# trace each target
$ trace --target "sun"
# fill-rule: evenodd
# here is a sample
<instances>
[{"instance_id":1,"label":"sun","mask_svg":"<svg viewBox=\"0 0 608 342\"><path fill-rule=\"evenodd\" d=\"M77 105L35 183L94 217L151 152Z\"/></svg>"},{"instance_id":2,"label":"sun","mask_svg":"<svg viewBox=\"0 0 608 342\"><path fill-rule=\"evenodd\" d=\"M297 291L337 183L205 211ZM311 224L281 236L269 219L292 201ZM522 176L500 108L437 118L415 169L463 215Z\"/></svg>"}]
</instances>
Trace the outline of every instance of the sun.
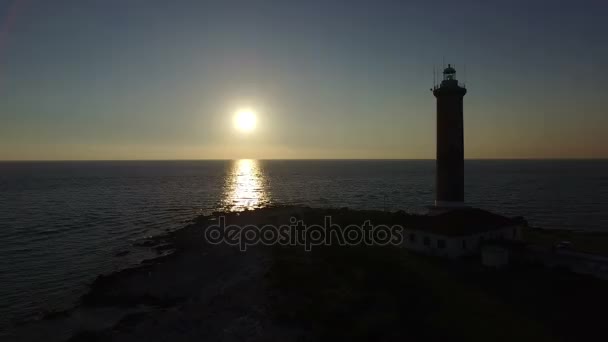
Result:
<instances>
[{"instance_id":1,"label":"sun","mask_svg":"<svg viewBox=\"0 0 608 342\"><path fill-rule=\"evenodd\" d=\"M236 129L242 132L252 132L256 127L257 119L255 111L251 109L247 108L243 108L236 111L234 118L234 124Z\"/></svg>"}]
</instances>

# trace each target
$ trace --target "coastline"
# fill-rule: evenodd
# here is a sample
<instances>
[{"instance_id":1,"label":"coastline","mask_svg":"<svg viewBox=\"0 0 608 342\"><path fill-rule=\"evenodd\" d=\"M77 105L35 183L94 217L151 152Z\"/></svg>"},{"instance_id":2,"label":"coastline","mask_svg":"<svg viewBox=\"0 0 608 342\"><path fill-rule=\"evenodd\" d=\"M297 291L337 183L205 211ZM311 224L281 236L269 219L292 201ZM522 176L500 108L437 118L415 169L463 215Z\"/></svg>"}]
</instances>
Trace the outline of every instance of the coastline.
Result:
<instances>
[{"instance_id":1,"label":"coastline","mask_svg":"<svg viewBox=\"0 0 608 342\"><path fill-rule=\"evenodd\" d=\"M223 314L230 316L236 314L235 308L261 307L264 303L257 303L251 299L266 297L254 294L264 290L262 286L264 274L268 271L270 256L260 248L252 248L245 253L226 245L211 245L205 242L202 231L207 225L213 223L218 212L210 215L201 215L183 228L147 238L136 246L149 248L157 252L158 256L143 260L137 265L107 274L98 275L74 308L48 313L39 320L23 324L17 333L23 340L38 340L43 337L50 341L85 341L127 331L134 326L153 319L156 314L179 320L184 315L189 315L191 310L196 310L197 322L205 316L208 329L198 332L208 337L223 333L227 328L235 335L250 335L252 317L241 317L241 323L220 329L218 324L209 322L209 318L214 315L218 301L234 307ZM237 288L246 289L252 295L236 298L226 293L238 293ZM236 218L241 214L236 212L220 213L230 218ZM265 221L265 214L256 211L257 220ZM222 322L229 322L239 317L223 317ZM33 331L27 328L33 324L40 328ZM205 303L212 304L207 310L201 310ZM261 310L255 321L263 319ZM260 210L277 211L277 207ZM173 310L179 306L180 312ZM261 286L248 286L257 283Z\"/></svg>"},{"instance_id":2,"label":"coastline","mask_svg":"<svg viewBox=\"0 0 608 342\"><path fill-rule=\"evenodd\" d=\"M383 297L373 303L373 312L382 312L388 322L398 321L400 315L411 316L407 312L393 306L392 301L408 303L412 311L436 318L439 323L431 323L419 317L409 317L415 325L406 325L407 329L393 329L391 336L410 336L416 325L429 329L451 322L447 314L458 301L436 294L446 290L442 284L467 274L486 273L477 266L457 266L434 258L420 257L396 248L353 248L345 254L343 248L338 255L333 248L320 248L312 253L304 253L302 249L289 249L255 246L244 252L226 244L212 245L205 242L203 231L210 224L215 224L219 215L225 216L229 222L242 225L287 222L291 215L312 221L329 214L357 220L365 216L380 221L394 220L405 213L395 213L341 209L315 209L304 207L278 206L242 212L218 212L197 218L190 224L180 229L147 239L143 244L159 253L158 257L142 261L140 265L97 277L75 308L46 316L43 320L49 327L34 331L22 340L36 340L53 332L52 323L61 322L68 329L48 340L68 341L142 341L157 338L176 340L206 339L211 340L281 340L314 339L319 336L334 336L337 332L325 326L309 325L320 316L334 317L333 305L338 312L356 302L353 312L365 313L371 310L359 302L360 298ZM544 337L551 335L543 325L527 322L513 313L501 317L522 325L523 334L511 333L510 337L537 336L539 340L552 340ZM434 311L425 313L426 305L402 293L409 286L435 306ZM336 271L321 270L329 264L341 269L346 266L355 270L353 274L333 280ZM370 317L372 335L377 337L385 323ZM479 304L484 311L504 306L500 300L492 299L490 304ZM351 284L365 279L370 277L363 288L350 289ZM469 326L459 328L461 335L471 338ZM480 298L465 289L456 289L472 297L475 304ZM347 294L324 296L325 291L335 291ZM442 337L441 330L425 337ZM422 338L426 333L418 328L415 334ZM375 274L377 266L382 264L382 272ZM403 286L395 287L389 284L402 282ZM580 277L580 282L595 281ZM319 289L312 293L303 288ZM384 298L384 292L395 294ZM309 295L312 302L304 300Z\"/></svg>"}]
</instances>

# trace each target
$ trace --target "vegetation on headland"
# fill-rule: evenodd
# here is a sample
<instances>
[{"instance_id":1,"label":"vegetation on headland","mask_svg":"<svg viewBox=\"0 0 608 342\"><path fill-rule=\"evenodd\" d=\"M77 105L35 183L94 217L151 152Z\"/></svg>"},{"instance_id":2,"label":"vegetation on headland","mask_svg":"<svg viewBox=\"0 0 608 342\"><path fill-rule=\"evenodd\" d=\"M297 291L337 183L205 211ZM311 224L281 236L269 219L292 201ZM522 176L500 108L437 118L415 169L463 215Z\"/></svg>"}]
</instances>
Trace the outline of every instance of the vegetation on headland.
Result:
<instances>
[{"instance_id":1,"label":"vegetation on headland","mask_svg":"<svg viewBox=\"0 0 608 342\"><path fill-rule=\"evenodd\" d=\"M316 339L329 340L344 338L351 340L437 340L446 338L452 341L566 341L591 340L593 336L602 333L604 317L601 313L608 303L607 285L605 281L533 265L513 265L503 270L492 270L481 267L476 260L454 262L412 254L400 249L389 247L320 247L307 254L291 247L276 248L274 267L270 275L277 297L274 308L275 314L289 323L314 333Z\"/></svg>"},{"instance_id":2,"label":"vegetation on headland","mask_svg":"<svg viewBox=\"0 0 608 342\"><path fill-rule=\"evenodd\" d=\"M548 327L519 313L508 303L461 278L454 276L453 271L446 261L414 255L396 247L322 247L314 249L311 253L304 253L292 247L279 247L274 250L274 263L270 275L276 296L274 308L275 315L290 324L312 333L316 340L335 340L344 339L360 341L375 340L407 340L414 341L437 340L464 341L506 341L523 340L548 341L553 340Z\"/></svg>"}]
</instances>

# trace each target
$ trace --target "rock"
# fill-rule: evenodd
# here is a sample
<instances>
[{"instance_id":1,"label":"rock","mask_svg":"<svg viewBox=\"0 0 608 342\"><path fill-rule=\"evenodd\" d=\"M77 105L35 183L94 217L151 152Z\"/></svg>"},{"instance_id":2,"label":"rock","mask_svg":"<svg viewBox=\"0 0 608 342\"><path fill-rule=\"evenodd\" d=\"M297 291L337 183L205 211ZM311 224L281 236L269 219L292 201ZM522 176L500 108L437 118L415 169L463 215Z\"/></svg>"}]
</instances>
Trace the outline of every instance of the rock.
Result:
<instances>
[{"instance_id":1,"label":"rock","mask_svg":"<svg viewBox=\"0 0 608 342\"><path fill-rule=\"evenodd\" d=\"M137 242L133 244L134 246L139 247L152 247L156 245L158 243L155 241L153 241L149 239L141 242Z\"/></svg>"},{"instance_id":2,"label":"rock","mask_svg":"<svg viewBox=\"0 0 608 342\"><path fill-rule=\"evenodd\" d=\"M125 250L120 252L119 252L115 254L115 257L120 257L125 256L131 252L127 250Z\"/></svg>"}]
</instances>

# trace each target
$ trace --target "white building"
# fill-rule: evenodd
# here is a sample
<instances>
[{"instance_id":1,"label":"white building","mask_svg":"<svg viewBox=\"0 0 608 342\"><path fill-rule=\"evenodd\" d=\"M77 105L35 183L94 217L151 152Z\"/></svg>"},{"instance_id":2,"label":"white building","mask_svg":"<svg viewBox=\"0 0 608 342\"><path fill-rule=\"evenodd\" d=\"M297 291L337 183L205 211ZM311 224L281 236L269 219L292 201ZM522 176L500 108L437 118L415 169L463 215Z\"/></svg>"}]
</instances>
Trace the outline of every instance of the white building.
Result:
<instances>
[{"instance_id":1,"label":"white building","mask_svg":"<svg viewBox=\"0 0 608 342\"><path fill-rule=\"evenodd\" d=\"M473 254L479 254L484 241L501 240L521 240L522 229L525 223L521 220L513 219L476 208L462 208L442 211L432 215L423 216L410 227L406 226L404 230L403 248L426 254L453 258Z\"/></svg>"}]
</instances>

